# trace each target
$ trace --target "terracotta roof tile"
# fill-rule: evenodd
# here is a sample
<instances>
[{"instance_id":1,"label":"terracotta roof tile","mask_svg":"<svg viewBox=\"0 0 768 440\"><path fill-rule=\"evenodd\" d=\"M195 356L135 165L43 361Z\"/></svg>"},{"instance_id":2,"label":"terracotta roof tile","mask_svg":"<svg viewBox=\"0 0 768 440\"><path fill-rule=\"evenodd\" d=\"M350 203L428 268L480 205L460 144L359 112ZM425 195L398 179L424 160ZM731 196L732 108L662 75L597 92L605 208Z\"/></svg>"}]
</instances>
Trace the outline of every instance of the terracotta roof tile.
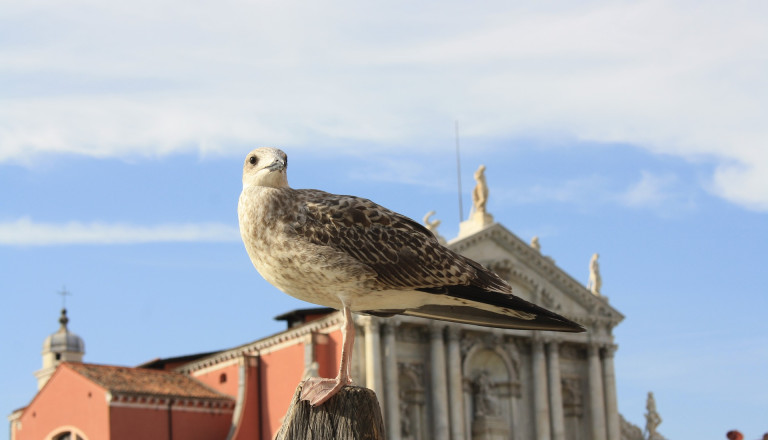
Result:
<instances>
[{"instance_id":1,"label":"terracotta roof tile","mask_svg":"<svg viewBox=\"0 0 768 440\"><path fill-rule=\"evenodd\" d=\"M222 400L234 400L229 396L218 392L198 381L186 375L175 372L142 368L68 362L63 364L95 383L114 393L138 394L143 395L183 397Z\"/></svg>"}]
</instances>

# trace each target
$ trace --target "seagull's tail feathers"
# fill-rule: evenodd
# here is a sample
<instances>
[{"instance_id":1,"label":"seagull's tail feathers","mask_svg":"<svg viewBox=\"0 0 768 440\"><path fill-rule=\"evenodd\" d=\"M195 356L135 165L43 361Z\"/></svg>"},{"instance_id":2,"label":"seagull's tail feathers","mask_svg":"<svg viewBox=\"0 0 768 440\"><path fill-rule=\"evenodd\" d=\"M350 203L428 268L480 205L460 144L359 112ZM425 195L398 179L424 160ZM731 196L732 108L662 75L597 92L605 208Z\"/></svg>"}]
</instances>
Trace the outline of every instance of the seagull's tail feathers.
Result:
<instances>
[{"instance_id":1,"label":"seagull's tail feathers","mask_svg":"<svg viewBox=\"0 0 768 440\"><path fill-rule=\"evenodd\" d=\"M486 290L473 286L449 286L438 289L417 289L423 292L435 295L445 295L440 301L435 301L414 309L408 309L398 312L407 315L497 328L581 332L585 331L584 327L558 314L508 293L504 293Z\"/></svg>"},{"instance_id":2,"label":"seagull's tail feathers","mask_svg":"<svg viewBox=\"0 0 768 440\"><path fill-rule=\"evenodd\" d=\"M456 261L464 263L473 274L468 285L447 285L406 289L413 295L427 295L414 302L422 305L415 307L394 308L385 310L367 310L362 313L384 317L400 314L497 328L558 331L569 332L586 332L584 327L558 314L513 295L511 286L496 274L475 261L449 251Z\"/></svg>"}]
</instances>

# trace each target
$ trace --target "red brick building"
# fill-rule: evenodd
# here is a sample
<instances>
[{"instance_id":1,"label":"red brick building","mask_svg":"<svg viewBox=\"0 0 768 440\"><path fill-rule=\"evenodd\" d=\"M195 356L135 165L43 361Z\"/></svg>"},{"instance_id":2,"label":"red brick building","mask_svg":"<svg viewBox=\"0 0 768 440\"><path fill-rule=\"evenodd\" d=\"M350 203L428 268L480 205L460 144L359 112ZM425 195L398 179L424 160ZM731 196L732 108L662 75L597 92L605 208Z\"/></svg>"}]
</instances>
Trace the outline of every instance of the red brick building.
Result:
<instances>
[{"instance_id":1,"label":"red brick building","mask_svg":"<svg viewBox=\"0 0 768 440\"><path fill-rule=\"evenodd\" d=\"M279 316L293 326L285 332L233 349L167 359L159 359L134 367L100 365L79 362L84 345L79 337L68 331L65 321L58 332L46 339L43 353L45 374L37 373L41 380L41 388L29 405L16 411L10 416L12 440L123 440L134 439L155 440L270 439L277 432L295 389L304 374L305 341L309 338L325 348L317 351L321 374L333 375L338 365L336 348L340 346L341 337L338 314L328 315L333 309L307 309Z\"/></svg>"}]
</instances>

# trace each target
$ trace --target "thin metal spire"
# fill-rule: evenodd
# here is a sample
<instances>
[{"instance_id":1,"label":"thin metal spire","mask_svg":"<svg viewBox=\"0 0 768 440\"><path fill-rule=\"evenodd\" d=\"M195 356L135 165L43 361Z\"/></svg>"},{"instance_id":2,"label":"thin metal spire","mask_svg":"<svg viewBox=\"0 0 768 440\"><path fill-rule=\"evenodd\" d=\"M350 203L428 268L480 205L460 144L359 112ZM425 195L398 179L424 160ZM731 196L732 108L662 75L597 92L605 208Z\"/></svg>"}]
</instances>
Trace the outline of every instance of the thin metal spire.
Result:
<instances>
[{"instance_id":1,"label":"thin metal spire","mask_svg":"<svg viewBox=\"0 0 768 440\"><path fill-rule=\"evenodd\" d=\"M460 224L463 220L463 213L462 190L461 177L460 154L459 131L459 123L457 119L455 122L455 132L456 154L457 177L458 191L459 217Z\"/></svg>"},{"instance_id":2,"label":"thin metal spire","mask_svg":"<svg viewBox=\"0 0 768 440\"><path fill-rule=\"evenodd\" d=\"M71 296L72 294L68 291L67 291L65 286L62 286L62 289L58 292L56 293L62 296L62 309L65 309L66 303L66 296Z\"/></svg>"}]
</instances>

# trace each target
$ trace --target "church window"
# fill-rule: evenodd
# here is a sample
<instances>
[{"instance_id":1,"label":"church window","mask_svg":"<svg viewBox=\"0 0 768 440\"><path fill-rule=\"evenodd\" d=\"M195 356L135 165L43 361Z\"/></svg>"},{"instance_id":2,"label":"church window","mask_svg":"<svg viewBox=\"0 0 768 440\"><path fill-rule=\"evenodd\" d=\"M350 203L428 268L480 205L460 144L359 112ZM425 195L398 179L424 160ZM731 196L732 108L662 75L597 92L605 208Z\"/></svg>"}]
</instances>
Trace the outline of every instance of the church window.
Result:
<instances>
[{"instance_id":1,"label":"church window","mask_svg":"<svg viewBox=\"0 0 768 440\"><path fill-rule=\"evenodd\" d=\"M81 436L70 431L65 431L67 432L62 432L52 437L52 440L83 440L85 439Z\"/></svg>"},{"instance_id":2,"label":"church window","mask_svg":"<svg viewBox=\"0 0 768 440\"><path fill-rule=\"evenodd\" d=\"M221 373L219 377L219 383L225 383L227 381L227 377L226 373Z\"/></svg>"}]
</instances>

